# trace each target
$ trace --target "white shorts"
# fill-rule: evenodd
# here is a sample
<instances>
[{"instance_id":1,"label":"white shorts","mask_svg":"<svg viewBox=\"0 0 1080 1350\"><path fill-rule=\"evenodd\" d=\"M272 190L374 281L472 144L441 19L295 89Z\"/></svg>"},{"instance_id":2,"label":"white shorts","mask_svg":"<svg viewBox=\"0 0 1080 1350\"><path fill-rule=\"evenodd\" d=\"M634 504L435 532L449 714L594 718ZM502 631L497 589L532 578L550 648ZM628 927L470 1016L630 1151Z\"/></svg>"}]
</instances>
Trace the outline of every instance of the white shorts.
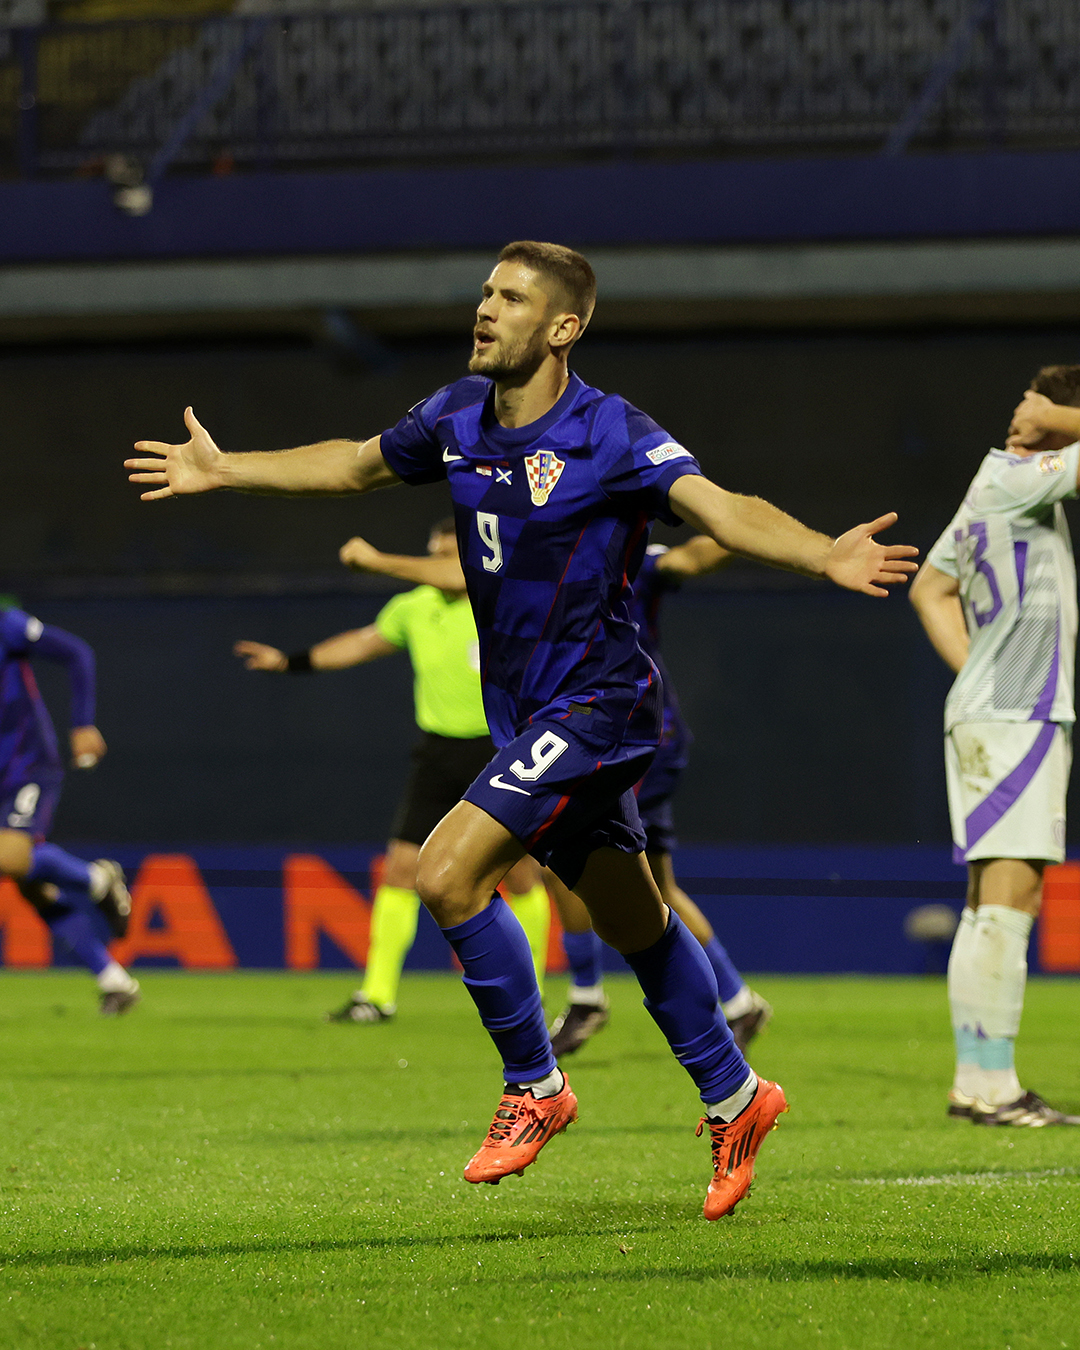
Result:
<instances>
[{"instance_id":1,"label":"white shorts","mask_svg":"<svg viewBox=\"0 0 1080 1350\"><path fill-rule=\"evenodd\" d=\"M1033 721L958 724L945 737L946 780L954 846L954 861L961 862L998 858L1063 861L1065 852L1065 800L1071 764L1072 724Z\"/></svg>"}]
</instances>

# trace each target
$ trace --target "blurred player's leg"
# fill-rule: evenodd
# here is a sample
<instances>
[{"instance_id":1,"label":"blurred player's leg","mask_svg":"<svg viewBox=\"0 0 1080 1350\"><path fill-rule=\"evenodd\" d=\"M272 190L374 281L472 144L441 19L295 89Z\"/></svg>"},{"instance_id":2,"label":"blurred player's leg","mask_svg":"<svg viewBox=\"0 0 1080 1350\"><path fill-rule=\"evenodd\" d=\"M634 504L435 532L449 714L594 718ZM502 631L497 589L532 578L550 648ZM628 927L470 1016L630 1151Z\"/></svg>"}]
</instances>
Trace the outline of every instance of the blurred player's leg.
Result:
<instances>
[{"instance_id":1,"label":"blurred player's leg","mask_svg":"<svg viewBox=\"0 0 1080 1350\"><path fill-rule=\"evenodd\" d=\"M714 1174L705 1203L705 1216L713 1220L731 1211L749 1189L756 1152L787 1106L781 1088L755 1076L735 1042L718 1005L716 982L703 949L672 909L666 913L657 887L643 857L603 847L592 853L574 889L589 909L597 933L623 954L644 989L646 1007L695 1083L705 1107L713 1148Z\"/></svg>"},{"instance_id":2,"label":"blurred player's leg","mask_svg":"<svg viewBox=\"0 0 1080 1350\"><path fill-rule=\"evenodd\" d=\"M97 933L90 901L82 892L60 890L55 884L23 880L18 883L20 892L37 911L55 938L60 940L94 976L100 992L100 1012L107 1016L126 1012L140 1000L139 984L119 963L113 960Z\"/></svg>"},{"instance_id":3,"label":"blurred player's leg","mask_svg":"<svg viewBox=\"0 0 1080 1350\"><path fill-rule=\"evenodd\" d=\"M563 929L563 944L571 974L571 982L567 1004L551 1023L550 1032L553 1051L557 1057L573 1053L609 1022L608 1002L602 984L602 943L594 931L587 909L577 896L564 885L549 868L545 874L548 886L557 907Z\"/></svg>"},{"instance_id":4,"label":"blurred player's leg","mask_svg":"<svg viewBox=\"0 0 1080 1350\"><path fill-rule=\"evenodd\" d=\"M674 909L702 946L716 979L721 1007L739 1049L745 1054L751 1041L764 1027L772 1016L772 1008L764 998L749 988L736 968L703 912L678 884L674 874L670 851L649 848L646 856L664 902Z\"/></svg>"},{"instance_id":5,"label":"blurred player's leg","mask_svg":"<svg viewBox=\"0 0 1080 1350\"><path fill-rule=\"evenodd\" d=\"M95 976L100 992L100 1009L105 1016L123 1012L139 1001L139 984L113 959L95 929L94 910L103 915L117 937L125 933L130 912L130 899L120 865L110 860L88 863L53 844L34 840L27 829L0 829L0 872L13 878L24 898L36 909L51 931ZM31 826L40 828L50 821L56 794L41 793L36 799Z\"/></svg>"},{"instance_id":6,"label":"blurred player's leg","mask_svg":"<svg viewBox=\"0 0 1080 1350\"><path fill-rule=\"evenodd\" d=\"M503 888L511 908L526 934L533 960L538 985L542 994L546 971L548 943L550 927L550 901L537 864L527 856L507 873Z\"/></svg>"},{"instance_id":7,"label":"blurred player's leg","mask_svg":"<svg viewBox=\"0 0 1080 1350\"><path fill-rule=\"evenodd\" d=\"M376 890L373 900L367 961L363 983L344 1006L326 1017L330 1021L372 1024L389 1021L395 1013L401 974L405 958L415 940L420 903L416 888L416 868L419 846L395 837L388 842L382 882Z\"/></svg>"}]
</instances>

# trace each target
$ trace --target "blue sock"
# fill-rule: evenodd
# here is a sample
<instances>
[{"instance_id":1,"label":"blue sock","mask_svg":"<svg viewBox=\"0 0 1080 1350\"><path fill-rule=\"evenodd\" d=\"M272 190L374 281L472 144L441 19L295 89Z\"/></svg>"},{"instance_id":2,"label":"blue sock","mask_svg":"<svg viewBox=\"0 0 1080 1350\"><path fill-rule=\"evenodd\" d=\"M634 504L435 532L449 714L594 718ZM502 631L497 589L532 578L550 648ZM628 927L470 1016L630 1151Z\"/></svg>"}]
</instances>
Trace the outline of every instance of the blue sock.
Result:
<instances>
[{"instance_id":1,"label":"blue sock","mask_svg":"<svg viewBox=\"0 0 1080 1350\"><path fill-rule=\"evenodd\" d=\"M63 889L77 890L89 895L90 883L90 872L88 863L68 853L57 845L45 842L34 845L30 870L24 880L51 883Z\"/></svg>"},{"instance_id":2,"label":"blue sock","mask_svg":"<svg viewBox=\"0 0 1080 1350\"><path fill-rule=\"evenodd\" d=\"M505 1080L509 1083L535 1082L554 1072L556 1065L545 1024L531 953L524 930L508 905L497 895L485 910L464 923L442 930L462 964L464 983L477 1006L481 1019L503 1060Z\"/></svg>"},{"instance_id":3,"label":"blue sock","mask_svg":"<svg viewBox=\"0 0 1080 1350\"><path fill-rule=\"evenodd\" d=\"M57 906L53 909L55 916L48 916L46 921L53 935L60 938L94 975L98 975L110 962L111 958L106 948L96 935L90 914L81 909Z\"/></svg>"},{"instance_id":4,"label":"blue sock","mask_svg":"<svg viewBox=\"0 0 1080 1350\"><path fill-rule=\"evenodd\" d=\"M593 930L589 929L582 933L563 932L563 946L572 974L572 983L577 986L589 988L602 983L601 941Z\"/></svg>"},{"instance_id":5,"label":"blue sock","mask_svg":"<svg viewBox=\"0 0 1080 1350\"><path fill-rule=\"evenodd\" d=\"M727 1003L744 988L745 982L734 966L728 954L715 934L703 948L715 975L721 1003Z\"/></svg>"},{"instance_id":6,"label":"blue sock","mask_svg":"<svg viewBox=\"0 0 1080 1350\"><path fill-rule=\"evenodd\" d=\"M735 1043L717 1003L717 985L704 950L674 912L670 909L667 930L653 946L625 956L645 994L645 1006L669 1042L674 1053L695 1082L704 1103L716 1103L733 1095L747 1079L751 1071Z\"/></svg>"}]
</instances>

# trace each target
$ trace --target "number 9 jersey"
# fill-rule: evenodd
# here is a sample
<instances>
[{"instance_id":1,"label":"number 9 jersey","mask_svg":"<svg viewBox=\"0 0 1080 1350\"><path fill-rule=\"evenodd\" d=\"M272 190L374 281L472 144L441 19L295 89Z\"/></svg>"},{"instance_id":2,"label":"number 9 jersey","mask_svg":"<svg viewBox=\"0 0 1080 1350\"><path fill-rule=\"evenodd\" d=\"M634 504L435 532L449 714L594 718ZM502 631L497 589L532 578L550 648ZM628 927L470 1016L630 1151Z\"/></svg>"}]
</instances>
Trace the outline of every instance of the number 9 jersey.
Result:
<instances>
[{"instance_id":1,"label":"number 9 jersey","mask_svg":"<svg viewBox=\"0 0 1080 1350\"><path fill-rule=\"evenodd\" d=\"M1080 442L1059 451L1024 456L993 449L983 461L955 517L926 559L936 569L957 579L971 645L969 655L953 685L945 706L946 731L962 723L1039 721L1071 724L1075 719L1073 691L1077 617L1076 574L1068 528L1061 502L1077 495Z\"/></svg>"},{"instance_id":2,"label":"number 9 jersey","mask_svg":"<svg viewBox=\"0 0 1080 1350\"><path fill-rule=\"evenodd\" d=\"M461 379L422 402L380 439L383 457L398 476L412 485L447 477L455 505L459 547L479 636L485 710L494 743L504 747L534 721L570 716L587 739L630 746L655 746L660 736L661 692L657 669L641 649L629 611L630 587L644 555L652 518L678 523L667 503L669 487L680 475L701 473L695 459L652 420L618 396L607 395L572 376L562 396L545 416L520 428L503 428L494 417L492 381L480 376Z\"/></svg>"}]
</instances>

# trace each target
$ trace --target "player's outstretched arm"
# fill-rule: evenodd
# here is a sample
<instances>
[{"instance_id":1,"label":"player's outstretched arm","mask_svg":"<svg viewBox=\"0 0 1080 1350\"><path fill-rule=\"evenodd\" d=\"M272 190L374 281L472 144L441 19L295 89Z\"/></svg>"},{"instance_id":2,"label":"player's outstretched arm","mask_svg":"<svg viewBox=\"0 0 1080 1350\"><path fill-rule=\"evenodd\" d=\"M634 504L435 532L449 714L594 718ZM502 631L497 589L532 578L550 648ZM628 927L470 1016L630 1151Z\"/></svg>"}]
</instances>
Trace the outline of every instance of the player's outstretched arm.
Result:
<instances>
[{"instance_id":1,"label":"player's outstretched arm","mask_svg":"<svg viewBox=\"0 0 1080 1350\"><path fill-rule=\"evenodd\" d=\"M887 596L887 586L903 582L918 566L910 560L919 552L914 546L879 544L873 536L896 522L895 512L854 528L835 540L808 528L764 500L730 493L703 477L687 473L673 482L668 499L677 513L726 549L780 568L830 579L842 587L875 596Z\"/></svg>"},{"instance_id":2,"label":"player's outstretched arm","mask_svg":"<svg viewBox=\"0 0 1080 1350\"><path fill-rule=\"evenodd\" d=\"M959 581L928 563L924 563L910 589L909 598L929 639L937 652L954 672L958 673L967 660L970 642L959 594Z\"/></svg>"},{"instance_id":3,"label":"player's outstretched arm","mask_svg":"<svg viewBox=\"0 0 1080 1350\"><path fill-rule=\"evenodd\" d=\"M278 452L222 453L189 406L183 415L191 438L178 446L146 440L134 444L139 456L125 461L130 481L145 487L140 499L148 501L225 489L271 495L339 495L361 493L400 482L382 457L379 436L364 442L334 440Z\"/></svg>"},{"instance_id":4,"label":"player's outstretched arm","mask_svg":"<svg viewBox=\"0 0 1080 1350\"><path fill-rule=\"evenodd\" d=\"M1055 404L1045 396L1028 389L1014 411L1006 444L1011 450L1034 448L1045 435L1055 433L1065 435L1080 440L1080 408Z\"/></svg>"},{"instance_id":5,"label":"player's outstretched arm","mask_svg":"<svg viewBox=\"0 0 1080 1350\"><path fill-rule=\"evenodd\" d=\"M311 647L308 652L311 670L330 670L345 669L396 653L400 649L385 639L373 624L362 629L350 630L327 639ZM243 640L235 644L233 650L235 655L242 658L247 669L271 672L283 672L289 670L289 658L283 651L262 643Z\"/></svg>"},{"instance_id":6,"label":"player's outstretched arm","mask_svg":"<svg viewBox=\"0 0 1080 1350\"><path fill-rule=\"evenodd\" d=\"M445 591L464 591L466 587L464 574L458 556L426 556L394 555L381 552L361 537L354 537L344 544L339 552L340 561L352 570L387 576L420 585L427 584Z\"/></svg>"}]
</instances>

